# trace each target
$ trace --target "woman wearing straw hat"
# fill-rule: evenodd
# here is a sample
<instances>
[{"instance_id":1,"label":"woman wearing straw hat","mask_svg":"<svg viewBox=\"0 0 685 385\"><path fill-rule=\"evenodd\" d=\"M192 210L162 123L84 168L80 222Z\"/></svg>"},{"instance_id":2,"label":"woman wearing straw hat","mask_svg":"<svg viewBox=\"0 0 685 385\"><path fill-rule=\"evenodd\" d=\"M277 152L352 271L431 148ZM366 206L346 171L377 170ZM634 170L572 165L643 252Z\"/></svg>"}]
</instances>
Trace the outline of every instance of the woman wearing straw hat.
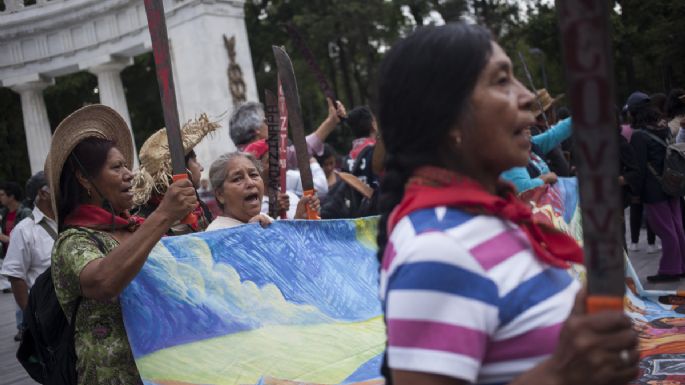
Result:
<instances>
[{"instance_id":1,"label":"woman wearing straw hat","mask_svg":"<svg viewBox=\"0 0 685 385\"><path fill-rule=\"evenodd\" d=\"M140 166L132 182L132 187L134 204L137 208L135 214L144 217L150 215L159 205L171 181L172 172L171 165L171 157L168 147L168 142L166 129L162 128L150 136L143 145L139 154L140 160ZM208 134L215 131L220 125L210 121L203 113L198 119L190 121L182 127L181 132L186 166L192 182L196 190L200 187L201 175L204 168L198 161L194 148ZM196 221L189 224L176 224L169 229L168 235L178 235L200 231L204 231L212 220L211 212L206 204L198 199L199 204L194 211Z\"/></svg>"},{"instance_id":2,"label":"woman wearing straw hat","mask_svg":"<svg viewBox=\"0 0 685 385\"><path fill-rule=\"evenodd\" d=\"M70 323L75 322L75 347L78 384L141 384L125 331L118 296L140 271L150 251L174 222L186 216L197 204L196 192L189 180L177 181L170 185L156 210L144 221L127 213L133 206L132 180L133 176L128 167L133 161L133 150L130 132L121 116L111 108L101 105L90 105L76 111L62 121L55 131L47 161L53 206L60 233L52 252L52 274L57 297ZM71 319L76 308L75 319Z\"/></svg>"}]
</instances>

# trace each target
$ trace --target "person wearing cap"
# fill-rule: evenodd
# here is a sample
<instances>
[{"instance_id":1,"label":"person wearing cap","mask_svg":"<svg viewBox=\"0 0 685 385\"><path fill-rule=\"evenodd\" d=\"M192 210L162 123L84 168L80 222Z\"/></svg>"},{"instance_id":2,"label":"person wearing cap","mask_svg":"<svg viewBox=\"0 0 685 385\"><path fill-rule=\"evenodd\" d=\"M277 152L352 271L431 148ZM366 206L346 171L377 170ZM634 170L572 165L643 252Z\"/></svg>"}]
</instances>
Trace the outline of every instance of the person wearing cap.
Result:
<instances>
[{"instance_id":1,"label":"person wearing cap","mask_svg":"<svg viewBox=\"0 0 685 385\"><path fill-rule=\"evenodd\" d=\"M135 212L138 216L146 217L155 210L161 201L171 181L172 174L170 154L166 129L162 128L150 136L142 146L139 154L140 160L140 167L133 180L134 204L137 208ZM207 135L220 127L217 123L210 122L206 115L202 114L198 119L190 121L182 127L181 133L187 170L191 180L196 190L200 188L201 176L204 169L198 161L194 148ZM204 231L212 220L212 214L206 203L198 199L199 204L194 211L195 222L188 224L176 224L169 231L169 235L178 235L200 231Z\"/></svg>"},{"instance_id":2,"label":"person wearing cap","mask_svg":"<svg viewBox=\"0 0 685 385\"><path fill-rule=\"evenodd\" d=\"M33 285L35 279L49 267L52 248L57 234L57 225L52 207L48 183L44 172L40 171L31 177L27 184L27 199L33 202L34 208L29 216L17 224L10 235L10 245L0 270L0 274L8 278L11 284L15 301L19 309L16 316L18 332L14 339L17 341L21 339L21 331L23 327L22 311L27 307L29 290Z\"/></svg>"},{"instance_id":3,"label":"person wearing cap","mask_svg":"<svg viewBox=\"0 0 685 385\"><path fill-rule=\"evenodd\" d=\"M559 121L554 108L565 95L563 94L553 98L546 89L541 89L536 91L536 100L531 107L535 116L536 122L531 128L532 137L538 135L547 131L551 125L552 127ZM572 175L571 168L560 143L546 154L539 154L541 158L545 159L551 171L561 177L568 177Z\"/></svg>"},{"instance_id":4,"label":"person wearing cap","mask_svg":"<svg viewBox=\"0 0 685 385\"><path fill-rule=\"evenodd\" d=\"M647 94L640 92L635 92L629 96L626 105L630 117L633 130L630 143L634 150L636 162L638 167L636 175L634 192L644 205L648 223L654 232L662 240L662 253L657 274L646 277L649 282L663 282L679 280L685 272L685 233L682 219L680 197L669 196L662 188L658 177L663 173L666 154L666 147L659 142L671 142L670 128L659 125L659 121L663 118L658 109Z\"/></svg>"},{"instance_id":5,"label":"person wearing cap","mask_svg":"<svg viewBox=\"0 0 685 385\"><path fill-rule=\"evenodd\" d=\"M238 151L243 151L247 145L258 140L267 138L267 132L268 128L266 123L263 105L257 102L246 102L239 106L232 114L229 121L229 134ZM343 104L337 100L334 104L331 99L327 98L328 110L328 114L326 118L313 133L305 137L308 151L310 155L322 155L324 148L324 143L329 136L340 122L342 117L346 117L347 113ZM294 144L287 146L287 167L290 169L297 169L297 159ZM318 193L324 193L320 189Z\"/></svg>"},{"instance_id":6,"label":"person wearing cap","mask_svg":"<svg viewBox=\"0 0 685 385\"><path fill-rule=\"evenodd\" d=\"M140 271L152 249L173 224L190 213L197 205L197 197L191 181L187 179L179 180L170 184L157 208L145 219L129 215L129 210L133 207L132 174L128 166L133 163L133 146L130 131L122 117L115 110L103 105L89 105L74 112L60 123L54 133L47 161L52 205L58 226L59 236L53 248L51 260L51 270L57 298L69 323L73 323L77 381L78 385L119 385L142 384L131 350L123 322L122 310L118 297Z\"/></svg>"}]
</instances>

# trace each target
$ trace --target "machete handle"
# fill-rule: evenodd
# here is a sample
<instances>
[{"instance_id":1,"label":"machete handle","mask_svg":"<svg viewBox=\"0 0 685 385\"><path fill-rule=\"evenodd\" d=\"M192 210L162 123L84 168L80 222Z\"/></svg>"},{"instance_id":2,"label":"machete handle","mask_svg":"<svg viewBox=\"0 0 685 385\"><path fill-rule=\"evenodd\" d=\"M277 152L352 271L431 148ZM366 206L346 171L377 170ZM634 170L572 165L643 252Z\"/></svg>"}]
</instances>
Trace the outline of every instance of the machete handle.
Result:
<instances>
[{"instance_id":1,"label":"machete handle","mask_svg":"<svg viewBox=\"0 0 685 385\"><path fill-rule=\"evenodd\" d=\"M321 218L319 215L318 211L311 209L309 204L306 204L307 218L310 220L320 220ZM303 196L308 197L314 196L315 194L315 190L311 189L313 190L309 190L303 191Z\"/></svg>"},{"instance_id":2,"label":"machete handle","mask_svg":"<svg viewBox=\"0 0 685 385\"><path fill-rule=\"evenodd\" d=\"M597 312L609 310L614 311L623 311L624 307L624 298L616 296L591 295L587 297L586 304L586 310L588 314L597 313Z\"/></svg>"},{"instance_id":3,"label":"machete handle","mask_svg":"<svg viewBox=\"0 0 685 385\"><path fill-rule=\"evenodd\" d=\"M180 223L189 225L197 222L197 217L195 214L191 212L184 218L180 221ZM178 174L172 175L172 181L175 182L179 180L188 179L188 174L184 173L182 174Z\"/></svg>"}]
</instances>

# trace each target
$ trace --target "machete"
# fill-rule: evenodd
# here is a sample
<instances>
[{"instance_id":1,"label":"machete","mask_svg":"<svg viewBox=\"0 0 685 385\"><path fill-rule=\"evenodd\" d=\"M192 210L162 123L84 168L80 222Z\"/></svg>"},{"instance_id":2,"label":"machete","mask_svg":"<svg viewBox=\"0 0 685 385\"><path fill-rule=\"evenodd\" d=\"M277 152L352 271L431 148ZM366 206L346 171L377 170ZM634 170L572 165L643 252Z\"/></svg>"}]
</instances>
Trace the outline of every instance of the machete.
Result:
<instances>
[{"instance_id":1,"label":"machete","mask_svg":"<svg viewBox=\"0 0 685 385\"><path fill-rule=\"evenodd\" d=\"M334 92L320 68L313 55L299 32L292 23L287 23L285 27L294 44L303 56L308 66L317 79L319 87L326 97L330 98L334 102L338 100Z\"/></svg>"},{"instance_id":2,"label":"machete","mask_svg":"<svg viewBox=\"0 0 685 385\"><path fill-rule=\"evenodd\" d=\"M281 193L286 193L287 187L286 182L287 160L287 150L288 142L287 144L288 132L288 113L282 86L279 77L277 82L278 94L278 109L280 121L279 140L279 153L278 153L280 177L280 183ZM286 211L281 211L281 219L287 219Z\"/></svg>"},{"instance_id":3,"label":"machete","mask_svg":"<svg viewBox=\"0 0 685 385\"><path fill-rule=\"evenodd\" d=\"M620 222L620 213L622 209L620 202L619 169L618 135L614 107L614 90L609 29L609 1L555 0L561 33L564 63L573 119L573 134L576 147L578 176L583 228L588 290L587 311L592 313L602 310L622 310L625 291L624 258Z\"/></svg>"},{"instance_id":4,"label":"machete","mask_svg":"<svg viewBox=\"0 0 685 385\"><path fill-rule=\"evenodd\" d=\"M278 107L278 97L272 92L265 89L265 116L268 129L267 143L268 145L268 161L269 167L268 180L269 214L271 217L276 218L279 212L278 203L278 194L280 188L279 144L280 124L280 119Z\"/></svg>"},{"instance_id":5,"label":"machete","mask_svg":"<svg viewBox=\"0 0 685 385\"><path fill-rule=\"evenodd\" d=\"M144 0L153 50L153 54L155 61L156 70L163 110L163 114L166 128L172 169L172 181L188 178L187 170L185 162L185 156L180 129L169 49L168 38L163 5L163 0ZM186 224L194 223L198 219L191 213L180 222Z\"/></svg>"},{"instance_id":6,"label":"machete","mask_svg":"<svg viewBox=\"0 0 685 385\"><path fill-rule=\"evenodd\" d=\"M526 61L522 53L519 50L518 55L521 62L531 90L535 95L536 103L540 110L544 120L546 128L549 129L550 127L544 108L541 102L540 97L534 83Z\"/></svg>"},{"instance_id":7,"label":"machete","mask_svg":"<svg viewBox=\"0 0 685 385\"><path fill-rule=\"evenodd\" d=\"M304 132L304 127L301 115L300 103L295 75L290 58L284 50L277 46L272 46L278 71L278 76L281 82L288 111L288 120L289 120L298 163L303 191L303 196L312 196L315 194L312 175L310 165L310 158ZM307 204L307 213L308 219L320 219L316 210L312 210Z\"/></svg>"},{"instance_id":8,"label":"machete","mask_svg":"<svg viewBox=\"0 0 685 385\"><path fill-rule=\"evenodd\" d=\"M334 104L339 100L327 80L320 67L316 61L314 56L301 35L294 25L291 23L287 23L285 27L293 42L304 58L311 72L315 75L320 89L326 97L330 99ZM338 115L341 122L345 122L347 117Z\"/></svg>"}]
</instances>

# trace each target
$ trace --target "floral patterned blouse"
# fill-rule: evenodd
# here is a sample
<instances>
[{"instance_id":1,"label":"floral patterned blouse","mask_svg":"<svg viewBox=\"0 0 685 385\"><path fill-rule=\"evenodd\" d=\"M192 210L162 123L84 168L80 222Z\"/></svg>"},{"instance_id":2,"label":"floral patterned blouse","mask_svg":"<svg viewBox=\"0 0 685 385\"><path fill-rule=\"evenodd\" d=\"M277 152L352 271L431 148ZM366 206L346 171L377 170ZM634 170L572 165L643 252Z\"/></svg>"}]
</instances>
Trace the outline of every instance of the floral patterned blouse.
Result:
<instances>
[{"instance_id":1,"label":"floral patterned blouse","mask_svg":"<svg viewBox=\"0 0 685 385\"><path fill-rule=\"evenodd\" d=\"M76 317L75 338L75 350L77 358L76 370L79 385L105 384L109 385L130 384L142 384L130 347L124 326L122 312L118 298L107 301L100 301L88 298L82 298ZM52 275L58 300L70 322L78 297L82 295L79 278L81 271L89 262L103 257L119 244L112 236L105 232L80 228L72 228L61 233L53 249L52 256ZM100 249L93 237L101 240L104 247L104 253Z\"/></svg>"}]
</instances>

